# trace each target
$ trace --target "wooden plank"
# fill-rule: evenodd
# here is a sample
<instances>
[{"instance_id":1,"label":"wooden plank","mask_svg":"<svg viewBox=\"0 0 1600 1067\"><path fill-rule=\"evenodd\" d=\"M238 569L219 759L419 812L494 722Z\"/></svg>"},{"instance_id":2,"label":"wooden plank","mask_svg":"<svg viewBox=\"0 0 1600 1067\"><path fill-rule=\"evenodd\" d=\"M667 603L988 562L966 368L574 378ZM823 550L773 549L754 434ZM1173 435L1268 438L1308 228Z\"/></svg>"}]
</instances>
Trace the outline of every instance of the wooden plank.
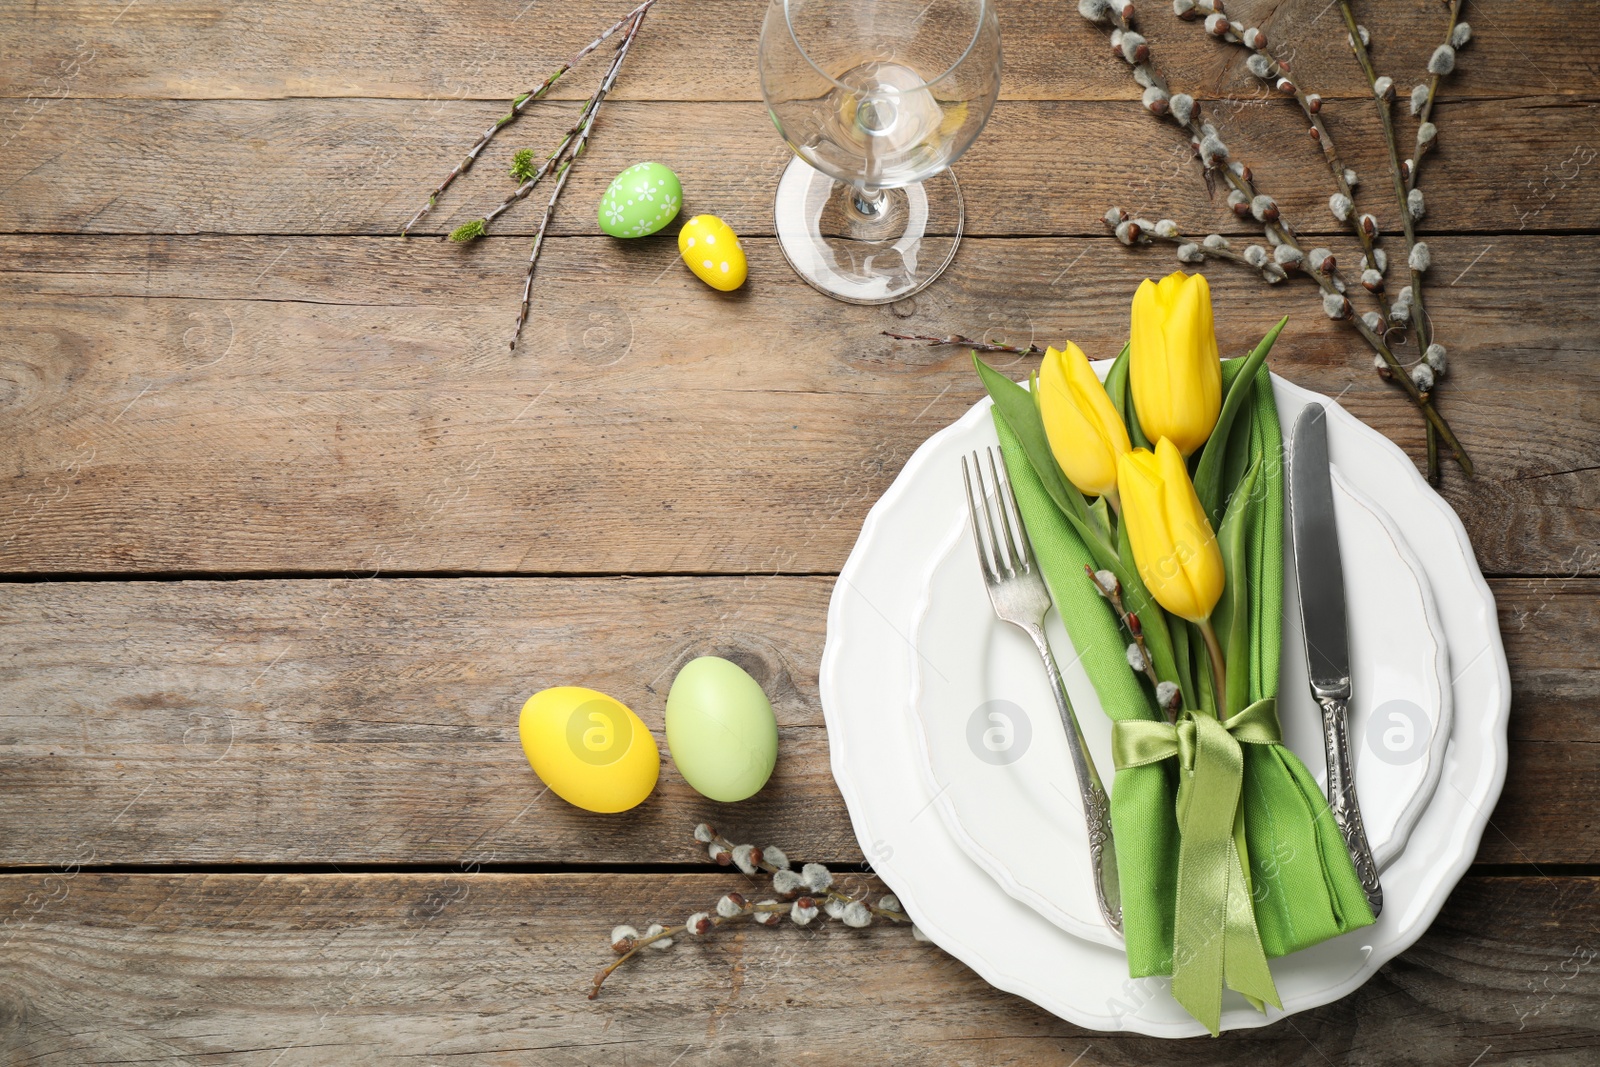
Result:
<instances>
[{"instance_id":1,"label":"wooden plank","mask_svg":"<svg viewBox=\"0 0 1600 1067\"><path fill-rule=\"evenodd\" d=\"M0 231L70 233L395 234L499 109L487 103L292 99L279 101L64 100L18 131L0 156ZM968 233L1001 235L1104 234L1100 216L1114 203L1156 219L1167 214L1193 229L1248 233L1219 196L1210 200L1191 160L1188 139L1130 102L1003 102L975 146L955 168L966 192ZM1588 137L1600 112L1595 99L1541 98L1464 101L1439 108L1440 148L1428 164L1426 231L1592 230L1600 227L1600 183ZM553 233L598 234L594 205L615 173L647 156L675 168L685 184L685 212L719 214L744 236L769 234L775 182L791 155L757 103L620 103L605 108L586 158L574 170ZM1338 229L1326 205L1333 185L1296 109L1288 104L1245 100L1219 108L1215 117L1236 158L1246 161L1296 226L1310 234ZM442 233L489 210L514 188L506 169L515 148L551 148L578 107L569 101L544 108L495 142L419 233ZM1349 116L1329 113L1347 162L1368 180L1359 204L1391 232L1400 224L1387 179L1386 153L1370 108L1351 102ZM537 196L496 223L500 234L531 234L543 212Z\"/></svg>"},{"instance_id":2,"label":"wooden plank","mask_svg":"<svg viewBox=\"0 0 1600 1067\"><path fill-rule=\"evenodd\" d=\"M0 1048L11 1064L174 1062L201 1064L392 1064L404 1058L449 1064L599 1063L736 1065L788 1061L957 1065L1215 1063L1218 1046L1208 1038L1174 1041L1082 1030L987 984L965 966L901 928L738 928L626 963L595 1002L583 999L591 975L610 958L606 940L613 922L678 921L746 880L732 875L108 875L65 872L53 876L0 876L0 912L13 920L0 952L6 975ZM1269 1026L1226 1037L1231 1056L1251 1062L1461 1065L1484 1053L1550 1067L1592 1063L1600 1044L1600 993L1593 940L1600 911L1600 880L1590 877L1466 879L1422 940L1349 997ZM883 886L858 877L859 891Z\"/></svg>"},{"instance_id":3,"label":"wooden plank","mask_svg":"<svg viewBox=\"0 0 1600 1067\"><path fill-rule=\"evenodd\" d=\"M381 9L349 1L283 0L273 4L231 4L208 0L143 0L134 4L47 0L0 9L0 96L47 101L62 97L251 98L308 97L505 98L532 86L631 6L627 0L579 4L507 3L479 0ZM758 100L757 44L765 5L744 0L667 1L653 12L618 85L618 96L637 98ZM1590 55L1600 36L1560 0L1521 0L1472 17L1478 36L1446 90L1466 96L1585 91L1594 87ZM1125 66L1111 58L1103 36L1064 5L1002 0L998 7L1005 47L1005 95L1015 98L1127 98L1135 95ZM1234 17L1262 22L1279 54L1292 59L1298 76L1326 96L1366 96L1366 88L1346 46L1342 21L1319 0L1275 4L1238 0L1228 6ZM1240 63L1243 53L1207 40L1198 25L1177 22L1164 0L1143 0L1140 23L1172 80L1207 93L1254 90ZM1420 78L1430 52L1442 39L1447 18L1437 5L1416 1L1364 10L1383 69L1406 88ZM598 59L556 90L562 97L582 99L600 76Z\"/></svg>"},{"instance_id":4,"label":"wooden plank","mask_svg":"<svg viewBox=\"0 0 1600 1067\"><path fill-rule=\"evenodd\" d=\"M522 350L505 349L526 250L522 240L489 240L469 252L428 240L52 238L0 238L0 346L9 432L0 443L0 570L75 572L836 572L867 513L918 445L980 398L965 352L892 342L880 330L1050 341L1074 337L1094 356L1114 354L1125 334L1128 299L1139 279L1176 265L1164 250L1132 253L1107 240L969 240L947 277L913 300L878 309L833 303L795 278L770 240L747 240L753 280L731 297L712 294L680 267L670 238L621 245L608 239L556 240L545 255ZM1454 365L1441 401L1480 466L1475 481L1447 473L1445 494L1464 519L1485 570L1513 574L1596 574L1600 530L1600 337L1592 294L1600 282L1600 240L1495 236L1435 240L1431 312ZM1305 281L1273 289L1225 264L1211 272L1223 350L1238 353L1282 313L1293 319L1272 357L1279 373L1330 396L1420 457L1421 423L1395 388L1376 380L1363 346L1346 327L1328 321Z\"/></svg>"},{"instance_id":5,"label":"wooden plank","mask_svg":"<svg viewBox=\"0 0 1600 1067\"><path fill-rule=\"evenodd\" d=\"M704 861L689 831L707 818L738 839L781 845L792 857L855 865L863 860L831 773L817 684L831 581L825 578L674 578L45 583L7 586L0 621L0 854L0 865L232 863L648 863ZM654 798L623 817L600 817L579 811L542 790L516 740L517 711L527 694L554 684L582 684L613 694L641 714L664 752L661 714L677 667L700 654L718 654L742 664L771 696L780 727L780 758L773 780L757 797L736 805L715 805L694 794L668 760ZM1593 639L1600 580L1496 580L1514 694L1509 783L1479 852L1483 863L1600 863L1600 799L1575 783L1600 781L1600 651Z\"/></svg>"}]
</instances>

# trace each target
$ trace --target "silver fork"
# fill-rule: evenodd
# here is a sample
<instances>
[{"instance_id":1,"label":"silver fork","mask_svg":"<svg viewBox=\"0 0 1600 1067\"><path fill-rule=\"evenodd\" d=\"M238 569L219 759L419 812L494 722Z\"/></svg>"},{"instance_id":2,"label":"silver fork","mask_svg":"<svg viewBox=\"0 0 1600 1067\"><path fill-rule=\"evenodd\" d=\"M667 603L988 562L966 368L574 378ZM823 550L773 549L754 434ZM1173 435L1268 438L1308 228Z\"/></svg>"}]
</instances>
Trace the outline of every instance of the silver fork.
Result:
<instances>
[{"instance_id":1,"label":"silver fork","mask_svg":"<svg viewBox=\"0 0 1600 1067\"><path fill-rule=\"evenodd\" d=\"M1091 864L1098 904L1107 925L1121 933L1120 893L1108 798L1093 763L1042 624L1051 604L1050 595L1035 558L1002 465L996 465L993 447L988 448L988 463L994 486L992 505L978 452L962 459L962 472L967 495L971 528L989 598L999 619L1023 629L1033 641L1045 666L1063 727L1066 732L1088 832Z\"/></svg>"}]
</instances>

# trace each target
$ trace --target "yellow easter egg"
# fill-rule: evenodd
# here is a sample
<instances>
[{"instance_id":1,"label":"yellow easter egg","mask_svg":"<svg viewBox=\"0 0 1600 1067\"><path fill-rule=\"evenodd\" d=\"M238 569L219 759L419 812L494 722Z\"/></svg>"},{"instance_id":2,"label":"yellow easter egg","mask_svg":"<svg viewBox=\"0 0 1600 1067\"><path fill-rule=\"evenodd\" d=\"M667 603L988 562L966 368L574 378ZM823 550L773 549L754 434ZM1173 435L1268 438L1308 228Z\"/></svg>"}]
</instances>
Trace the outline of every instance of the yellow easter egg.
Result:
<instances>
[{"instance_id":1,"label":"yellow easter egg","mask_svg":"<svg viewBox=\"0 0 1600 1067\"><path fill-rule=\"evenodd\" d=\"M706 284L721 291L731 291L743 284L747 275L747 261L734 231L717 216L699 215L690 219L681 230L678 239L680 253L689 269Z\"/></svg>"},{"instance_id":2,"label":"yellow easter egg","mask_svg":"<svg viewBox=\"0 0 1600 1067\"><path fill-rule=\"evenodd\" d=\"M640 804L652 791L659 775L660 757L649 730L634 712L617 700L595 690L579 687L554 687L535 694L525 702L520 713L519 732L524 751L535 772L558 796L577 807L600 813L622 812Z\"/></svg>"}]
</instances>

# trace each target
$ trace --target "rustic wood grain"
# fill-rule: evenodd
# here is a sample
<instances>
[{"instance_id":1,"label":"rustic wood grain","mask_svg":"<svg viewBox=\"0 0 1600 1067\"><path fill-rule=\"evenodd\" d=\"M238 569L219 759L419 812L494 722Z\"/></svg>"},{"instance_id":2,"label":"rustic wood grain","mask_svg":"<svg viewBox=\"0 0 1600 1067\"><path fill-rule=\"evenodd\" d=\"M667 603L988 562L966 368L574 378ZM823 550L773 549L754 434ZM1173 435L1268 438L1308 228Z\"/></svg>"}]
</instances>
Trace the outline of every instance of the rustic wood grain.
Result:
<instances>
[{"instance_id":1,"label":"rustic wood grain","mask_svg":"<svg viewBox=\"0 0 1600 1067\"><path fill-rule=\"evenodd\" d=\"M1013 341L1077 339L1094 356L1112 355L1125 335L1127 299L1139 279L1175 265L1164 249L1132 253L1106 239L968 240L949 274L928 291L893 307L863 308L828 302L794 277L771 240L746 241L754 270L745 290L725 297L708 291L683 270L670 237L623 244L606 239L556 240L546 253L522 350L507 351L524 242L490 239L467 253L440 242L385 239L0 238L0 404L11 430L0 443L0 570L86 572L836 572L866 513L920 443L980 397L965 352L892 342L879 331L980 334ZM1440 401L1480 466L1472 483L1449 471L1445 488L1488 572L1561 576L1600 572L1600 337L1592 293L1600 283L1600 239L1498 236L1436 239L1432 314L1455 367ZM1282 313L1293 317L1272 358L1280 374L1326 393L1419 457L1422 425L1396 389L1377 380L1358 338L1325 318L1305 281L1274 289L1225 266L1212 272L1223 350L1238 353Z\"/></svg>"},{"instance_id":2,"label":"rustic wood grain","mask_svg":"<svg viewBox=\"0 0 1600 1067\"><path fill-rule=\"evenodd\" d=\"M158 101L72 99L18 129L0 154L0 231L70 233L395 234L501 108L484 102L333 99ZM1136 102L1017 101L1000 103L979 140L955 168L966 193L968 233L999 235L1104 234L1100 216L1114 203L1153 218L1169 216L1201 232L1251 233L1199 179L1186 137L1143 112ZM1539 97L1461 101L1439 107L1440 147L1428 163L1426 232L1600 229L1600 169L1589 141L1600 111L1600 97ZM674 167L685 185L685 213L717 213L745 237L770 233L776 179L791 156L758 102L618 102L605 108L553 222L555 234L599 234L594 206L613 175L644 157ZM1213 114L1236 159L1247 161L1296 226L1309 233L1339 230L1326 205L1332 183L1297 109L1283 100L1246 100L1220 105ZM451 190L420 233L439 234L482 214L512 190L506 167L515 148L551 148L579 105L567 101L534 112L494 143L471 174ZM1329 108L1329 123L1349 164L1368 180L1358 200L1390 232L1399 226L1393 195L1386 187L1387 157L1370 104L1354 101ZM538 225L537 198L495 223L497 234L530 234Z\"/></svg>"},{"instance_id":3,"label":"rustic wood grain","mask_svg":"<svg viewBox=\"0 0 1600 1067\"><path fill-rule=\"evenodd\" d=\"M198 0L87 3L82 0L46 0L0 7L0 96L44 102L62 97L253 98L309 97L505 98L532 86L633 4L625 0L593 5L462 0L447 4L374 6L345 0L283 0L270 6ZM664 0L652 14L617 86L618 97L692 100L758 100L757 41L766 5L759 0ZM1572 6L1559 0L1522 0L1469 13L1478 35L1445 92L1470 97L1584 91L1595 84L1591 57L1582 34L1549 31L1572 22ZM1103 37L1066 3L1002 0L998 6L1005 52L1004 93L1012 98L1136 98L1125 66L1111 58ZM1365 96L1366 88L1346 46L1342 22L1323 0L1233 0L1230 14L1262 27L1299 76L1327 96ZM1238 51L1207 40L1197 25L1177 22L1166 0L1141 0L1140 21L1169 75L1211 93L1252 88ZM1372 30L1381 68L1406 87L1420 79L1429 54L1443 37L1447 16L1433 3L1358 5ZM584 98L601 75L598 59L555 91L569 100Z\"/></svg>"},{"instance_id":4,"label":"rustic wood grain","mask_svg":"<svg viewBox=\"0 0 1600 1067\"><path fill-rule=\"evenodd\" d=\"M610 957L605 941L614 921L678 920L746 880L733 875L106 875L68 871L46 876L0 876L0 914L10 915L0 955L8 979L0 993L0 1051L12 1065L180 1062L191 1064L431 1064L594 1063L735 1065L788 1062L918 1065L1325 1063L1465 1065L1488 1050L1495 1061L1546 1066L1592 1064L1600 1045L1600 990L1595 957L1600 881L1594 878L1474 878L1463 881L1428 934L1350 997L1268 1027L1182 1041L1084 1031L989 986L957 961L899 928L738 929L629 963L593 1003L583 999L590 975Z\"/></svg>"},{"instance_id":5,"label":"rustic wood grain","mask_svg":"<svg viewBox=\"0 0 1600 1067\"><path fill-rule=\"evenodd\" d=\"M697 863L706 859L689 835L694 823L709 818L737 840L779 844L796 858L854 865L863 859L831 773L817 686L830 578L674 578L44 583L5 586L0 635L0 865L203 863ZM780 757L772 783L749 802L718 806L693 793L668 759L655 797L633 812L608 818L577 811L544 790L524 759L516 733L517 711L528 694L551 685L582 684L613 694L641 714L663 751L663 703L677 668L699 654L721 655L743 665L771 696L780 727ZM1588 637L1600 602L1600 580L1494 581L1512 674L1511 764L1506 790L1478 854L1483 863L1600 863L1600 806L1588 784L1600 779L1600 651Z\"/></svg>"}]
</instances>

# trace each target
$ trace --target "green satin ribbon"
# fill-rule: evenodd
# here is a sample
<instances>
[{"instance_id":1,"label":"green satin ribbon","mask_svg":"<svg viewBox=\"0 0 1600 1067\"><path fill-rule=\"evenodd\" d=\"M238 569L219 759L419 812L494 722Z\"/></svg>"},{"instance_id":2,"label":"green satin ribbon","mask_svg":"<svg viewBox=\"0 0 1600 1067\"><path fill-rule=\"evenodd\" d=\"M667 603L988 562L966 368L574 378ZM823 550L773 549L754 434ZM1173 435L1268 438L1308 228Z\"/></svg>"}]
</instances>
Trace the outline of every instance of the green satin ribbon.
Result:
<instances>
[{"instance_id":1,"label":"green satin ribbon","mask_svg":"<svg viewBox=\"0 0 1600 1067\"><path fill-rule=\"evenodd\" d=\"M1263 1001L1282 1009L1256 924L1244 842L1243 811L1240 802L1243 783L1243 743L1271 745L1282 743L1274 699L1268 696L1221 722L1203 712L1183 711L1175 724L1135 719L1119 720L1113 723L1112 752L1117 771L1177 758L1180 768L1176 807L1180 834L1174 919L1172 995L1215 1036L1219 1033L1223 984L1245 995L1259 1009Z\"/></svg>"}]
</instances>

